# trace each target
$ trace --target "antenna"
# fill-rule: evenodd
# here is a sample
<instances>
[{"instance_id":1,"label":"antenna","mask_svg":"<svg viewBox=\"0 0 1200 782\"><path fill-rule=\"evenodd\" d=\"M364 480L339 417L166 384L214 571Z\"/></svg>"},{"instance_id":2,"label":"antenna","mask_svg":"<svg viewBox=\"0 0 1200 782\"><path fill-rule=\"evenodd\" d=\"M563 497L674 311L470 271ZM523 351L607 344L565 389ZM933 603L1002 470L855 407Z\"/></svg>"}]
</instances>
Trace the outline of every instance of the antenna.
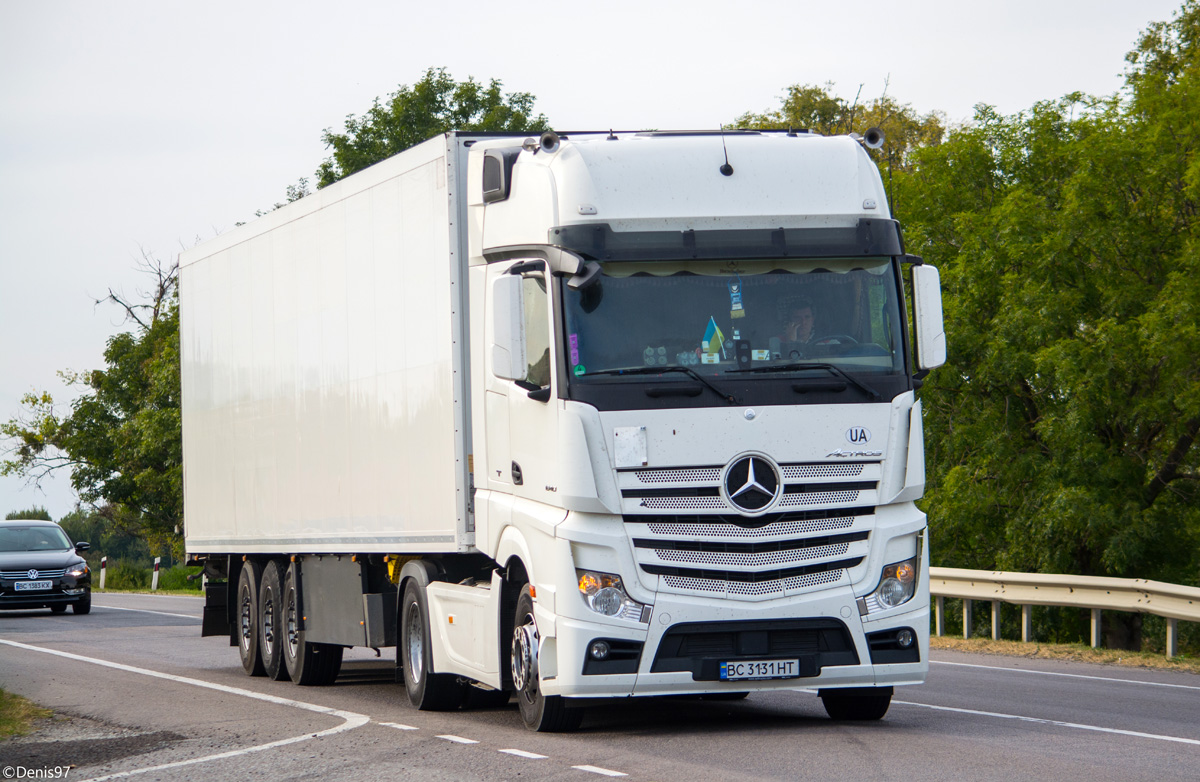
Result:
<instances>
[{"instance_id":1,"label":"antenna","mask_svg":"<svg viewBox=\"0 0 1200 782\"><path fill-rule=\"evenodd\" d=\"M725 162L719 169L720 173L725 176L730 176L735 172L729 161L727 147L726 148L724 133L724 126L720 125L722 144L725 158Z\"/></svg>"}]
</instances>

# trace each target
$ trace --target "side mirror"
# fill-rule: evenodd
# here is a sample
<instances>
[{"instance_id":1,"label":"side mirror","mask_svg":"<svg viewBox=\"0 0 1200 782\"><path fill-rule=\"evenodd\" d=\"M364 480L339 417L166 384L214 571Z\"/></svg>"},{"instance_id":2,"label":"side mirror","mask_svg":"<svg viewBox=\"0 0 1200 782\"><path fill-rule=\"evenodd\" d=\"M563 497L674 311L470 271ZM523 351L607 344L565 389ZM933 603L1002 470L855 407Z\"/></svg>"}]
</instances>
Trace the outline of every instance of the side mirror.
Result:
<instances>
[{"instance_id":1,"label":"side mirror","mask_svg":"<svg viewBox=\"0 0 1200 782\"><path fill-rule=\"evenodd\" d=\"M90 543L86 542L77 542L74 547L75 551L80 552L86 551L91 548Z\"/></svg>"},{"instance_id":2,"label":"side mirror","mask_svg":"<svg viewBox=\"0 0 1200 782\"><path fill-rule=\"evenodd\" d=\"M496 377L507 380L523 380L528 372L525 344L522 279L519 275L502 275L492 283L492 371Z\"/></svg>"},{"instance_id":3,"label":"side mirror","mask_svg":"<svg viewBox=\"0 0 1200 782\"><path fill-rule=\"evenodd\" d=\"M943 365L946 360L946 339L944 330L939 271L935 267L926 265L914 266L912 272L917 350L916 365L919 370L930 370Z\"/></svg>"}]
</instances>

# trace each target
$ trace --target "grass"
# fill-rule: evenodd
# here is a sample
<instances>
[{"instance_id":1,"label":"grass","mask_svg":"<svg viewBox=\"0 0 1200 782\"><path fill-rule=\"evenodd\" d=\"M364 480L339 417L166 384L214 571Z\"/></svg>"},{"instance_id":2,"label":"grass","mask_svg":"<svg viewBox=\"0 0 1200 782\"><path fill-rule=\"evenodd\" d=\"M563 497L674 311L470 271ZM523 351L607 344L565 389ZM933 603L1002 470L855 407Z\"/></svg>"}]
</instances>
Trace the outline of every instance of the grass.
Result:
<instances>
[{"instance_id":1,"label":"grass","mask_svg":"<svg viewBox=\"0 0 1200 782\"><path fill-rule=\"evenodd\" d=\"M200 597L205 595L202 591L191 589L165 589L161 588L153 592L149 587L114 588L110 587L102 590L97 586L97 582L93 582L93 592L96 594L133 594L179 596Z\"/></svg>"},{"instance_id":2,"label":"grass","mask_svg":"<svg viewBox=\"0 0 1200 782\"><path fill-rule=\"evenodd\" d=\"M27 700L19 696L0 689L0 740L8 737L29 734L34 720L48 718L53 715L50 710L38 707Z\"/></svg>"},{"instance_id":3,"label":"grass","mask_svg":"<svg viewBox=\"0 0 1200 782\"><path fill-rule=\"evenodd\" d=\"M1151 669L1200 673L1200 660L1185 654L1168 659L1162 653L1094 648L1082 643L1066 644L1046 644L1034 642L1029 643L981 638L966 639L947 636L931 636L930 641L931 648L961 652L1031 658L1065 660Z\"/></svg>"}]
</instances>

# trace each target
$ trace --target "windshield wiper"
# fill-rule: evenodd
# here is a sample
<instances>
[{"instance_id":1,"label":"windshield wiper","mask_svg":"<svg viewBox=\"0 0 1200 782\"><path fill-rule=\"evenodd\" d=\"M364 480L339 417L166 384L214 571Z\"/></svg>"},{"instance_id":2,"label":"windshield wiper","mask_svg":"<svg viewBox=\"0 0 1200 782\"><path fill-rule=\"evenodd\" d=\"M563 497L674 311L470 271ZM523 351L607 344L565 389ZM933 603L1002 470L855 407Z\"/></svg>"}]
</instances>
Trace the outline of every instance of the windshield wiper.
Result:
<instances>
[{"instance_id":1,"label":"windshield wiper","mask_svg":"<svg viewBox=\"0 0 1200 782\"><path fill-rule=\"evenodd\" d=\"M731 404L738 404L738 400L731 394L725 394L701 375L687 366L672 366L650 366L621 369L604 370L584 373L581 377L587 377L603 375L636 375L659 374L671 372L684 373L698 381Z\"/></svg>"},{"instance_id":2,"label":"windshield wiper","mask_svg":"<svg viewBox=\"0 0 1200 782\"><path fill-rule=\"evenodd\" d=\"M825 369L843 378L864 392L874 401L878 401L882 399L881 395L871 387L860 381L837 366L832 364L819 362L805 362L740 369L729 370L726 374L739 373L771 373L795 371L810 369Z\"/></svg>"}]
</instances>

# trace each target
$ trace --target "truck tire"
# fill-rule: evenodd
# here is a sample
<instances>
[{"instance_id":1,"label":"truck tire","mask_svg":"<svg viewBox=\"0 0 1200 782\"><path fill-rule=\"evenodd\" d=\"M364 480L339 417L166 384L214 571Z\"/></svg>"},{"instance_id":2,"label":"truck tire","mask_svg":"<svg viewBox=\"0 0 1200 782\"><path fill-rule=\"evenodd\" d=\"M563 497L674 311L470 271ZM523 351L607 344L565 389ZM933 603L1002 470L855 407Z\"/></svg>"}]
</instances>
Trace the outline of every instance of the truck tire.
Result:
<instances>
[{"instance_id":1,"label":"truck tire","mask_svg":"<svg viewBox=\"0 0 1200 782\"><path fill-rule=\"evenodd\" d=\"M268 678L279 681L289 676L283 660L283 582L280 563L273 559L264 566L259 592L258 633L259 652L265 674Z\"/></svg>"},{"instance_id":2,"label":"truck tire","mask_svg":"<svg viewBox=\"0 0 1200 782\"><path fill-rule=\"evenodd\" d=\"M344 651L343 647L333 644L307 642L305 630L301 629L299 578L298 570L294 562L288 568L285 575L282 602L281 644L284 669L294 683L303 686L323 686L333 684L339 673Z\"/></svg>"},{"instance_id":3,"label":"truck tire","mask_svg":"<svg viewBox=\"0 0 1200 782\"><path fill-rule=\"evenodd\" d=\"M893 692L891 687L884 688L853 688L842 690L820 690L819 694L827 713L832 719L842 721L872 721L881 719L888 711Z\"/></svg>"},{"instance_id":4,"label":"truck tire","mask_svg":"<svg viewBox=\"0 0 1200 782\"><path fill-rule=\"evenodd\" d=\"M409 579L406 585L400 611L400 657L406 691L411 704L420 710L435 711L445 711L457 709L463 702L465 697L464 686L455 675L432 673L432 651L427 597L424 588L414 579Z\"/></svg>"},{"instance_id":5,"label":"truck tire","mask_svg":"<svg viewBox=\"0 0 1200 782\"><path fill-rule=\"evenodd\" d=\"M576 730L581 724L584 712L583 708L568 708L565 699L560 696L546 696L541 692L539 668L540 639L534 614L534 607L529 585L525 584L522 589L516 607L511 645L511 660L512 676L523 721L527 728L540 732L567 732Z\"/></svg>"},{"instance_id":6,"label":"truck tire","mask_svg":"<svg viewBox=\"0 0 1200 782\"><path fill-rule=\"evenodd\" d=\"M254 561L248 560L243 563L238 580L236 629L238 641L239 654L244 672L250 676L264 676L265 672L259 652L258 635L258 590L261 579L261 567Z\"/></svg>"}]
</instances>

